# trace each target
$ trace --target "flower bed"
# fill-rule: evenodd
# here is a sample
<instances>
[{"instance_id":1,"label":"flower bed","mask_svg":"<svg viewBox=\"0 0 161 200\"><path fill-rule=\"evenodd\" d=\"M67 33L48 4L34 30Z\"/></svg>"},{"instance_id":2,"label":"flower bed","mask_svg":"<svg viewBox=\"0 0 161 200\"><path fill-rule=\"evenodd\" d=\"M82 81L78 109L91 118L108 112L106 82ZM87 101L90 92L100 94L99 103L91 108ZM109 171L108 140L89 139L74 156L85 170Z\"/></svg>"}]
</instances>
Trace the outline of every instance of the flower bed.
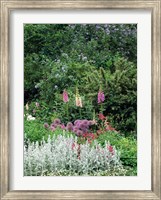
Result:
<instances>
[{"instance_id":1,"label":"flower bed","mask_svg":"<svg viewBox=\"0 0 161 200\"><path fill-rule=\"evenodd\" d=\"M113 147L108 143L106 143L105 148L102 147L95 141L92 146L87 142L84 144L78 144L77 139L79 138L71 136L67 137L63 135L58 135L57 137L49 138L47 142L44 141L43 140L39 146L38 142L34 143L29 143L27 148L24 149L24 176L42 176L46 174L52 174L57 175L66 173L66 175L89 175L94 174L96 175L105 172L110 172L111 170L119 172L123 172L123 169L120 160L119 152Z\"/></svg>"}]
</instances>

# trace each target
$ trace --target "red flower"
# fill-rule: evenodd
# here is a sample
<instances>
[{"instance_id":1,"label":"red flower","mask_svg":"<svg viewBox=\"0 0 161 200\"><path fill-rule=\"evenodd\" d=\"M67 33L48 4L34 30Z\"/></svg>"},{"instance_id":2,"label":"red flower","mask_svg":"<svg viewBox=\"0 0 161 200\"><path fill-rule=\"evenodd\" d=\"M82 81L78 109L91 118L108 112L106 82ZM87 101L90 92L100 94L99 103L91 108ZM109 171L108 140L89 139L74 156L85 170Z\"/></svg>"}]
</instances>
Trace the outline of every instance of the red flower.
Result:
<instances>
[{"instance_id":1,"label":"red flower","mask_svg":"<svg viewBox=\"0 0 161 200\"><path fill-rule=\"evenodd\" d=\"M101 112L98 116L100 120L105 120L106 118Z\"/></svg>"},{"instance_id":2,"label":"red flower","mask_svg":"<svg viewBox=\"0 0 161 200\"><path fill-rule=\"evenodd\" d=\"M110 146L108 146L108 150L111 152L113 152L113 148L110 144Z\"/></svg>"}]
</instances>

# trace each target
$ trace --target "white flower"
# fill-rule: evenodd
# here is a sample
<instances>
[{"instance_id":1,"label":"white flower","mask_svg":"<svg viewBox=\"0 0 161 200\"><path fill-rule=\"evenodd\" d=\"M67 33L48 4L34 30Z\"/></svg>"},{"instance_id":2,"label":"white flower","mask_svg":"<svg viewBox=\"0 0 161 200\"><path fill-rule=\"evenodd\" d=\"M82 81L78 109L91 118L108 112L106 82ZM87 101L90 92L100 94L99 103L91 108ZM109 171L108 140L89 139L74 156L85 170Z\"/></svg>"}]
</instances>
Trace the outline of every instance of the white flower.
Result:
<instances>
[{"instance_id":1,"label":"white flower","mask_svg":"<svg viewBox=\"0 0 161 200\"><path fill-rule=\"evenodd\" d=\"M31 115L28 115L27 118L28 122L29 121L37 119Z\"/></svg>"}]
</instances>

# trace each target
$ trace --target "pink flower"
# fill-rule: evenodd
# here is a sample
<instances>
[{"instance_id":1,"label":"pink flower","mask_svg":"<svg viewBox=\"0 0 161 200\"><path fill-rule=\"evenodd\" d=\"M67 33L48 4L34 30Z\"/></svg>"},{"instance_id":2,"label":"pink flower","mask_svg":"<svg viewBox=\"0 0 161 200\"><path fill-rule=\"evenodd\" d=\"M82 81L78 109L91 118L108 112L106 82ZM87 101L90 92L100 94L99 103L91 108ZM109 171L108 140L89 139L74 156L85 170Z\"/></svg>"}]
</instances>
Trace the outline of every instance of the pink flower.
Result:
<instances>
[{"instance_id":1,"label":"pink flower","mask_svg":"<svg viewBox=\"0 0 161 200\"><path fill-rule=\"evenodd\" d=\"M104 102L105 98L105 96L103 92L104 91L99 91L98 94L98 104Z\"/></svg>"},{"instance_id":2,"label":"pink flower","mask_svg":"<svg viewBox=\"0 0 161 200\"><path fill-rule=\"evenodd\" d=\"M60 119L55 119L54 122L54 124L60 124L61 123Z\"/></svg>"},{"instance_id":3,"label":"pink flower","mask_svg":"<svg viewBox=\"0 0 161 200\"><path fill-rule=\"evenodd\" d=\"M82 107L82 101L81 97L77 96L76 97L76 106L81 107Z\"/></svg>"},{"instance_id":4,"label":"pink flower","mask_svg":"<svg viewBox=\"0 0 161 200\"><path fill-rule=\"evenodd\" d=\"M61 126L62 129L65 129L65 125L63 123Z\"/></svg>"},{"instance_id":5,"label":"pink flower","mask_svg":"<svg viewBox=\"0 0 161 200\"><path fill-rule=\"evenodd\" d=\"M51 131L55 131L55 127L51 126L50 129Z\"/></svg>"},{"instance_id":6,"label":"pink flower","mask_svg":"<svg viewBox=\"0 0 161 200\"><path fill-rule=\"evenodd\" d=\"M48 123L44 123L44 127L47 128L49 127Z\"/></svg>"},{"instance_id":7,"label":"pink flower","mask_svg":"<svg viewBox=\"0 0 161 200\"><path fill-rule=\"evenodd\" d=\"M68 102L69 101L68 94L66 90L64 90L63 93L63 100L64 102Z\"/></svg>"},{"instance_id":8,"label":"pink flower","mask_svg":"<svg viewBox=\"0 0 161 200\"><path fill-rule=\"evenodd\" d=\"M113 152L113 148L110 144L110 146L108 146L108 150L111 152Z\"/></svg>"}]
</instances>

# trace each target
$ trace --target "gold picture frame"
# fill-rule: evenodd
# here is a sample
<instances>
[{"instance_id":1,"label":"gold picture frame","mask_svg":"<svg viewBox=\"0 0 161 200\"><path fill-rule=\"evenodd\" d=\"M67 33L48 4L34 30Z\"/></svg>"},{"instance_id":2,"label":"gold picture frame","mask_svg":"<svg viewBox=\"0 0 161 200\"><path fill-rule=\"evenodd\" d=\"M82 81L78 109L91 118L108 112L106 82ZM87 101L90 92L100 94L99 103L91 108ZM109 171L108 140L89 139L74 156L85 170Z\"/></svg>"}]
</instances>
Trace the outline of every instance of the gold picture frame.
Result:
<instances>
[{"instance_id":1,"label":"gold picture frame","mask_svg":"<svg viewBox=\"0 0 161 200\"><path fill-rule=\"evenodd\" d=\"M64 1L51 0L47 1L43 0L39 1L38 0L32 1L28 0L0 0L1 10L1 21L0 25L1 35L0 43L1 48L0 55L1 59L0 68L0 115L1 113L0 122L0 146L1 170L0 174L1 194L0 198L3 200L12 199L78 199L148 199L161 199L161 148L161 88L161 49L161 37L160 33L161 29L161 0L119 0L117 1L113 0L94 1L89 0L85 1L63 0ZM152 178L151 176L152 188L148 191L107 191L66 191L46 191L48 190L40 191L10 191L9 186L9 164L10 160L9 149L9 100L9 79L9 18L11 10L20 9L55 9L53 8L66 9L137 9L146 9L151 10L152 34L152 98L152 138Z\"/></svg>"}]
</instances>

